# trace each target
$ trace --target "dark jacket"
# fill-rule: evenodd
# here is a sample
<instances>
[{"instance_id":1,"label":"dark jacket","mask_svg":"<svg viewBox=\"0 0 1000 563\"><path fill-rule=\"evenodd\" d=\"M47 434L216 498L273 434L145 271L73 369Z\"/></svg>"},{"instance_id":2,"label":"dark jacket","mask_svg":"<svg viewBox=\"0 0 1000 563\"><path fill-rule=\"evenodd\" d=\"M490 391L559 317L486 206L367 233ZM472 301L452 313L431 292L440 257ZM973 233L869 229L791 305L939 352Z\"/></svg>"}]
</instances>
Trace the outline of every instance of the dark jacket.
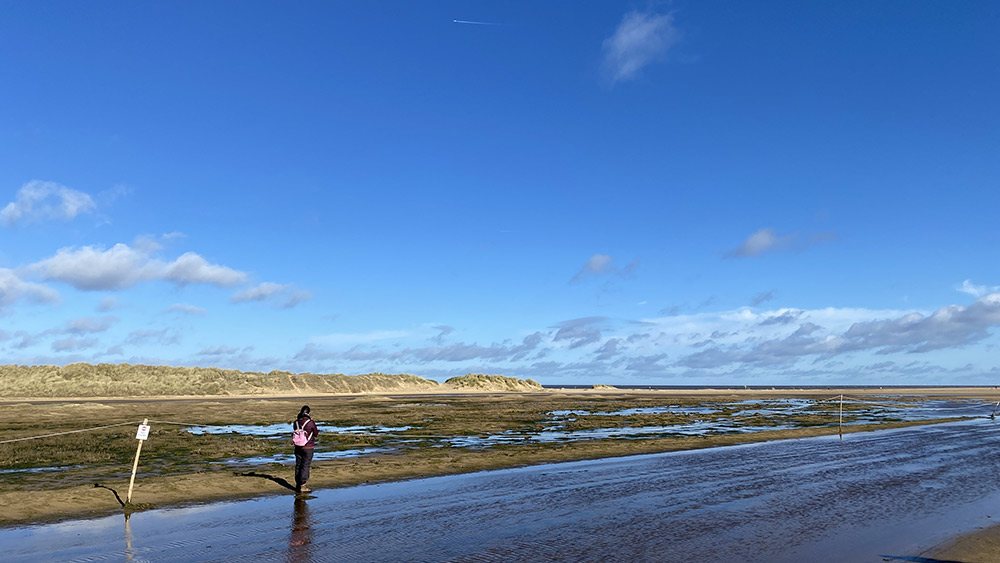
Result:
<instances>
[{"instance_id":1,"label":"dark jacket","mask_svg":"<svg viewBox=\"0 0 1000 563\"><path fill-rule=\"evenodd\" d=\"M292 423L293 429L298 428L304 429L309 437L309 440L303 448L314 448L316 435L318 434L318 429L314 421L307 415L302 416L304 417L298 419Z\"/></svg>"}]
</instances>

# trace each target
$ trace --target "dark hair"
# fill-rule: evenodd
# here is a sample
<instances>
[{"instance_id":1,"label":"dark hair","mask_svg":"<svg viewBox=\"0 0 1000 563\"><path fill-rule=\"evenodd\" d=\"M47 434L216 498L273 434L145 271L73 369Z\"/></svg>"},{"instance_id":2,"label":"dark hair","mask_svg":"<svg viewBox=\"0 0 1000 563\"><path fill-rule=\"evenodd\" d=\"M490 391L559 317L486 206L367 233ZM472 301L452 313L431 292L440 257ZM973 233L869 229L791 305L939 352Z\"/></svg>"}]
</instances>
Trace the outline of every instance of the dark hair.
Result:
<instances>
[{"instance_id":1,"label":"dark hair","mask_svg":"<svg viewBox=\"0 0 1000 563\"><path fill-rule=\"evenodd\" d=\"M309 415L310 411L310 407L307 405L303 405L298 415L298 418L302 418L305 416Z\"/></svg>"}]
</instances>

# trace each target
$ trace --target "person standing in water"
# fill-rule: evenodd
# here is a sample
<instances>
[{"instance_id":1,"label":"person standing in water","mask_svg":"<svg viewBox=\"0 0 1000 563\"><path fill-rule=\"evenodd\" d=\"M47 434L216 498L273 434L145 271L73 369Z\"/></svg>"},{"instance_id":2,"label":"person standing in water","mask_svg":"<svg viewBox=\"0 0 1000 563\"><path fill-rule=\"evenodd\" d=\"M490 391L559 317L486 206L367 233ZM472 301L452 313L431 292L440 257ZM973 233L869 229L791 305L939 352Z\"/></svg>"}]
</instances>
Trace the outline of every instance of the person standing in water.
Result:
<instances>
[{"instance_id":1,"label":"person standing in water","mask_svg":"<svg viewBox=\"0 0 1000 563\"><path fill-rule=\"evenodd\" d=\"M313 456L316 436L318 432L317 426L310 416L310 407L306 405L301 408L297 418L293 423L293 430L301 430L305 433L306 439L302 445L296 444L294 450L296 463L295 468L295 476L296 492L312 492L305 485L310 475L310 467Z\"/></svg>"}]
</instances>

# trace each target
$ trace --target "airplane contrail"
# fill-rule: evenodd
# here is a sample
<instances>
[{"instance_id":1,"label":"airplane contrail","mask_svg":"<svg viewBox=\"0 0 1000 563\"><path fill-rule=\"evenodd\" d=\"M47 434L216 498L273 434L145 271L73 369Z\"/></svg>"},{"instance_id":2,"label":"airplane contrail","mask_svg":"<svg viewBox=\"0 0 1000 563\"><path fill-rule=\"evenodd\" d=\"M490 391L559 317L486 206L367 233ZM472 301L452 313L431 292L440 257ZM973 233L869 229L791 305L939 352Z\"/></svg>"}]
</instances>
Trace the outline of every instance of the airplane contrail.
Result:
<instances>
[{"instance_id":1,"label":"airplane contrail","mask_svg":"<svg viewBox=\"0 0 1000 563\"><path fill-rule=\"evenodd\" d=\"M472 21L453 19L453 23L463 24L476 25L488 25L492 26L501 25L503 24L492 22L488 22Z\"/></svg>"}]
</instances>

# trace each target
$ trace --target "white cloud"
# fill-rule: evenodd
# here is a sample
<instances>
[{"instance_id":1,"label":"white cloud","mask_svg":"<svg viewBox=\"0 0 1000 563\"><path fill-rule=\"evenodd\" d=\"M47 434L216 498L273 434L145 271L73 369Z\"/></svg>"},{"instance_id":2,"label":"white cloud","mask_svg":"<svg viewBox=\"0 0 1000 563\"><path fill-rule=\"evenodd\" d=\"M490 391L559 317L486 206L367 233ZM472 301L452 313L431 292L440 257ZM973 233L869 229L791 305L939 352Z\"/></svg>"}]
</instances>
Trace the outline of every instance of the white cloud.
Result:
<instances>
[{"instance_id":1,"label":"white cloud","mask_svg":"<svg viewBox=\"0 0 1000 563\"><path fill-rule=\"evenodd\" d=\"M148 255L120 243L107 251L88 246L77 249L73 248L60 249L54 256L30 266L31 270L39 272L46 279L66 282L79 289L88 290L99 290L118 289L129 287L142 280L152 278L154 274Z\"/></svg>"},{"instance_id":2,"label":"white cloud","mask_svg":"<svg viewBox=\"0 0 1000 563\"><path fill-rule=\"evenodd\" d=\"M583 266L571 279L571 283L576 282L585 277L593 275L598 275L608 273L612 267L614 260L610 255L600 254L595 254L589 258Z\"/></svg>"},{"instance_id":3,"label":"white cloud","mask_svg":"<svg viewBox=\"0 0 1000 563\"><path fill-rule=\"evenodd\" d=\"M169 331L171 329L139 329L131 332L126 340L125 344L136 345L143 345L153 343L164 345L171 345L176 344L180 341L180 337L177 333Z\"/></svg>"},{"instance_id":4,"label":"white cloud","mask_svg":"<svg viewBox=\"0 0 1000 563\"><path fill-rule=\"evenodd\" d=\"M614 259L609 255L595 254L585 263L583 270L589 273L595 273L597 274L607 272Z\"/></svg>"},{"instance_id":5,"label":"white cloud","mask_svg":"<svg viewBox=\"0 0 1000 563\"><path fill-rule=\"evenodd\" d=\"M454 332L454 327L446 325L429 325L429 328L438 332L438 334L431 339L439 344L442 344L444 339L450 334Z\"/></svg>"},{"instance_id":6,"label":"white cloud","mask_svg":"<svg viewBox=\"0 0 1000 563\"><path fill-rule=\"evenodd\" d=\"M966 293L974 297L979 298L991 293L996 293L1000 292L1000 286L973 285L969 279L963 281L961 285L956 288L960 292Z\"/></svg>"},{"instance_id":7,"label":"white cloud","mask_svg":"<svg viewBox=\"0 0 1000 563\"><path fill-rule=\"evenodd\" d=\"M98 344L98 338L82 338L70 337L68 338L54 341L51 345L51 349L56 352L68 352L91 348Z\"/></svg>"},{"instance_id":8,"label":"white cloud","mask_svg":"<svg viewBox=\"0 0 1000 563\"><path fill-rule=\"evenodd\" d=\"M777 234L773 228L762 228L748 237L740 246L727 252L724 256L732 258L755 257L768 252L788 249L794 245L794 249L801 251L815 245L835 240L838 235L834 232L823 232L814 234L805 238L801 237L799 232L782 235Z\"/></svg>"},{"instance_id":9,"label":"white cloud","mask_svg":"<svg viewBox=\"0 0 1000 563\"><path fill-rule=\"evenodd\" d=\"M279 308L291 308L311 298L311 292L297 288L294 284L280 284L272 282L265 282L253 287L240 291L232 296L231 301L236 303L274 301Z\"/></svg>"},{"instance_id":10,"label":"white cloud","mask_svg":"<svg viewBox=\"0 0 1000 563\"><path fill-rule=\"evenodd\" d=\"M598 342L601 338L602 334L602 326L608 321L603 317L587 317L560 322L557 326L558 330L553 337L553 342L568 341L571 349Z\"/></svg>"},{"instance_id":11,"label":"white cloud","mask_svg":"<svg viewBox=\"0 0 1000 563\"><path fill-rule=\"evenodd\" d=\"M98 311L103 312L107 312L115 309L119 307L118 301L114 296L109 296L102 299L101 300L98 306Z\"/></svg>"},{"instance_id":12,"label":"white cloud","mask_svg":"<svg viewBox=\"0 0 1000 563\"><path fill-rule=\"evenodd\" d=\"M388 368L426 375L450 376L454 371L488 371L523 377L561 378L574 382L623 378L635 381L678 377L717 381L748 381L765 376L769 382L836 378L879 377L884 381L936 373L959 373L976 377L984 360L989 367L988 351L1000 325L1000 293L985 296L968 306L946 306L934 311L834 308L812 309L783 308L761 311L752 307L638 320L592 317L567 320L520 337L494 342L442 342L442 338L430 336L432 346L407 345L408 341L428 343L424 332L383 331L355 334L333 334L312 338L292 359L303 367L325 366L330 369L383 370ZM429 324L424 326L448 334L450 326ZM229 350L207 348L204 355ZM917 353L922 359L906 359Z\"/></svg>"},{"instance_id":13,"label":"white cloud","mask_svg":"<svg viewBox=\"0 0 1000 563\"><path fill-rule=\"evenodd\" d=\"M211 264L194 252L186 252L173 262L163 265L161 278L181 285L195 283L201 283L222 286L231 286L242 282L246 276L243 272L239 272L227 267Z\"/></svg>"},{"instance_id":14,"label":"white cloud","mask_svg":"<svg viewBox=\"0 0 1000 563\"><path fill-rule=\"evenodd\" d=\"M606 39L603 44L605 72L612 83L633 79L641 69L649 64L665 57L671 47L680 40L681 35L675 26L672 14L657 14L646 12L631 11L625 15L612 36Z\"/></svg>"},{"instance_id":15,"label":"white cloud","mask_svg":"<svg viewBox=\"0 0 1000 563\"><path fill-rule=\"evenodd\" d=\"M93 211L96 206L92 198L87 194L56 183L34 180L23 185L15 197L14 201L7 204L0 212L0 224L10 228L20 221L35 221L47 219L71 220L80 214Z\"/></svg>"},{"instance_id":16,"label":"white cloud","mask_svg":"<svg viewBox=\"0 0 1000 563\"><path fill-rule=\"evenodd\" d=\"M224 346L220 346L213 348L207 348L203 349L196 354L199 356L228 356L237 354L242 351L238 348Z\"/></svg>"},{"instance_id":17,"label":"white cloud","mask_svg":"<svg viewBox=\"0 0 1000 563\"><path fill-rule=\"evenodd\" d=\"M100 332L104 332L120 320L116 316L111 315L98 318L84 317L68 322L63 332L71 334L80 334Z\"/></svg>"},{"instance_id":18,"label":"white cloud","mask_svg":"<svg viewBox=\"0 0 1000 563\"><path fill-rule=\"evenodd\" d=\"M206 311L199 307L187 304L174 304L167 308L167 312L188 314L195 315L204 315Z\"/></svg>"},{"instance_id":19,"label":"white cloud","mask_svg":"<svg viewBox=\"0 0 1000 563\"><path fill-rule=\"evenodd\" d=\"M114 290L130 287L141 281L169 281L179 285L202 283L221 286L230 286L242 282L247 274L222 266L210 264L202 257L192 252L186 253L171 263L150 256L157 246L139 242L135 248L120 243L107 250L90 246L60 249L54 256L29 266L29 271L36 272L47 280L62 281L82 290Z\"/></svg>"},{"instance_id":20,"label":"white cloud","mask_svg":"<svg viewBox=\"0 0 1000 563\"><path fill-rule=\"evenodd\" d=\"M619 268L614 265L615 259L609 255L603 254L595 254L589 258L580 270L571 278L570 283L575 283L586 277L595 276L600 276L610 274L618 274L624 277L629 277L633 275L638 263L635 259L623 268Z\"/></svg>"},{"instance_id":21,"label":"white cloud","mask_svg":"<svg viewBox=\"0 0 1000 563\"><path fill-rule=\"evenodd\" d=\"M619 338L609 338L596 352L598 361L610 360L619 355L622 351L622 346L625 341Z\"/></svg>"},{"instance_id":22,"label":"white cloud","mask_svg":"<svg viewBox=\"0 0 1000 563\"><path fill-rule=\"evenodd\" d=\"M18 349L23 349L34 346L38 341L38 337L30 334L22 330L14 332L14 337L16 340L12 345L13 348Z\"/></svg>"},{"instance_id":23,"label":"white cloud","mask_svg":"<svg viewBox=\"0 0 1000 563\"><path fill-rule=\"evenodd\" d=\"M751 257L758 256L766 252L784 248L788 246L796 234L792 234L779 236L772 228L762 228L748 237L740 246L728 252L726 256L735 258L740 257Z\"/></svg>"},{"instance_id":24,"label":"white cloud","mask_svg":"<svg viewBox=\"0 0 1000 563\"><path fill-rule=\"evenodd\" d=\"M234 294L232 298L233 302L264 301L279 293L284 290L284 285L272 282L264 282L255 287L246 289Z\"/></svg>"},{"instance_id":25,"label":"white cloud","mask_svg":"<svg viewBox=\"0 0 1000 563\"><path fill-rule=\"evenodd\" d=\"M854 352L867 352L881 355L901 353L918 353L958 348L979 342L988 338L993 327L1000 325L1000 292L982 297L967 307L953 305L942 307L930 314L913 311L901 311L890 314L875 311L828 309L808 311L779 311L768 313L765 320L754 314L756 327L744 326L741 339L715 340L709 348L686 356L678 362L682 366L703 369L712 369L734 364L749 364L761 366L792 364L804 357L828 358ZM794 325L782 333L772 332L787 324ZM844 327L844 320L854 318L848 327ZM767 323L770 319L781 319L781 322ZM769 330L770 334L762 333L761 329ZM864 318L858 318L859 311Z\"/></svg>"},{"instance_id":26,"label":"white cloud","mask_svg":"<svg viewBox=\"0 0 1000 563\"><path fill-rule=\"evenodd\" d=\"M52 289L39 284L24 281L12 270L0 268L0 307L7 306L21 299L38 303L60 303L59 293Z\"/></svg>"}]
</instances>

